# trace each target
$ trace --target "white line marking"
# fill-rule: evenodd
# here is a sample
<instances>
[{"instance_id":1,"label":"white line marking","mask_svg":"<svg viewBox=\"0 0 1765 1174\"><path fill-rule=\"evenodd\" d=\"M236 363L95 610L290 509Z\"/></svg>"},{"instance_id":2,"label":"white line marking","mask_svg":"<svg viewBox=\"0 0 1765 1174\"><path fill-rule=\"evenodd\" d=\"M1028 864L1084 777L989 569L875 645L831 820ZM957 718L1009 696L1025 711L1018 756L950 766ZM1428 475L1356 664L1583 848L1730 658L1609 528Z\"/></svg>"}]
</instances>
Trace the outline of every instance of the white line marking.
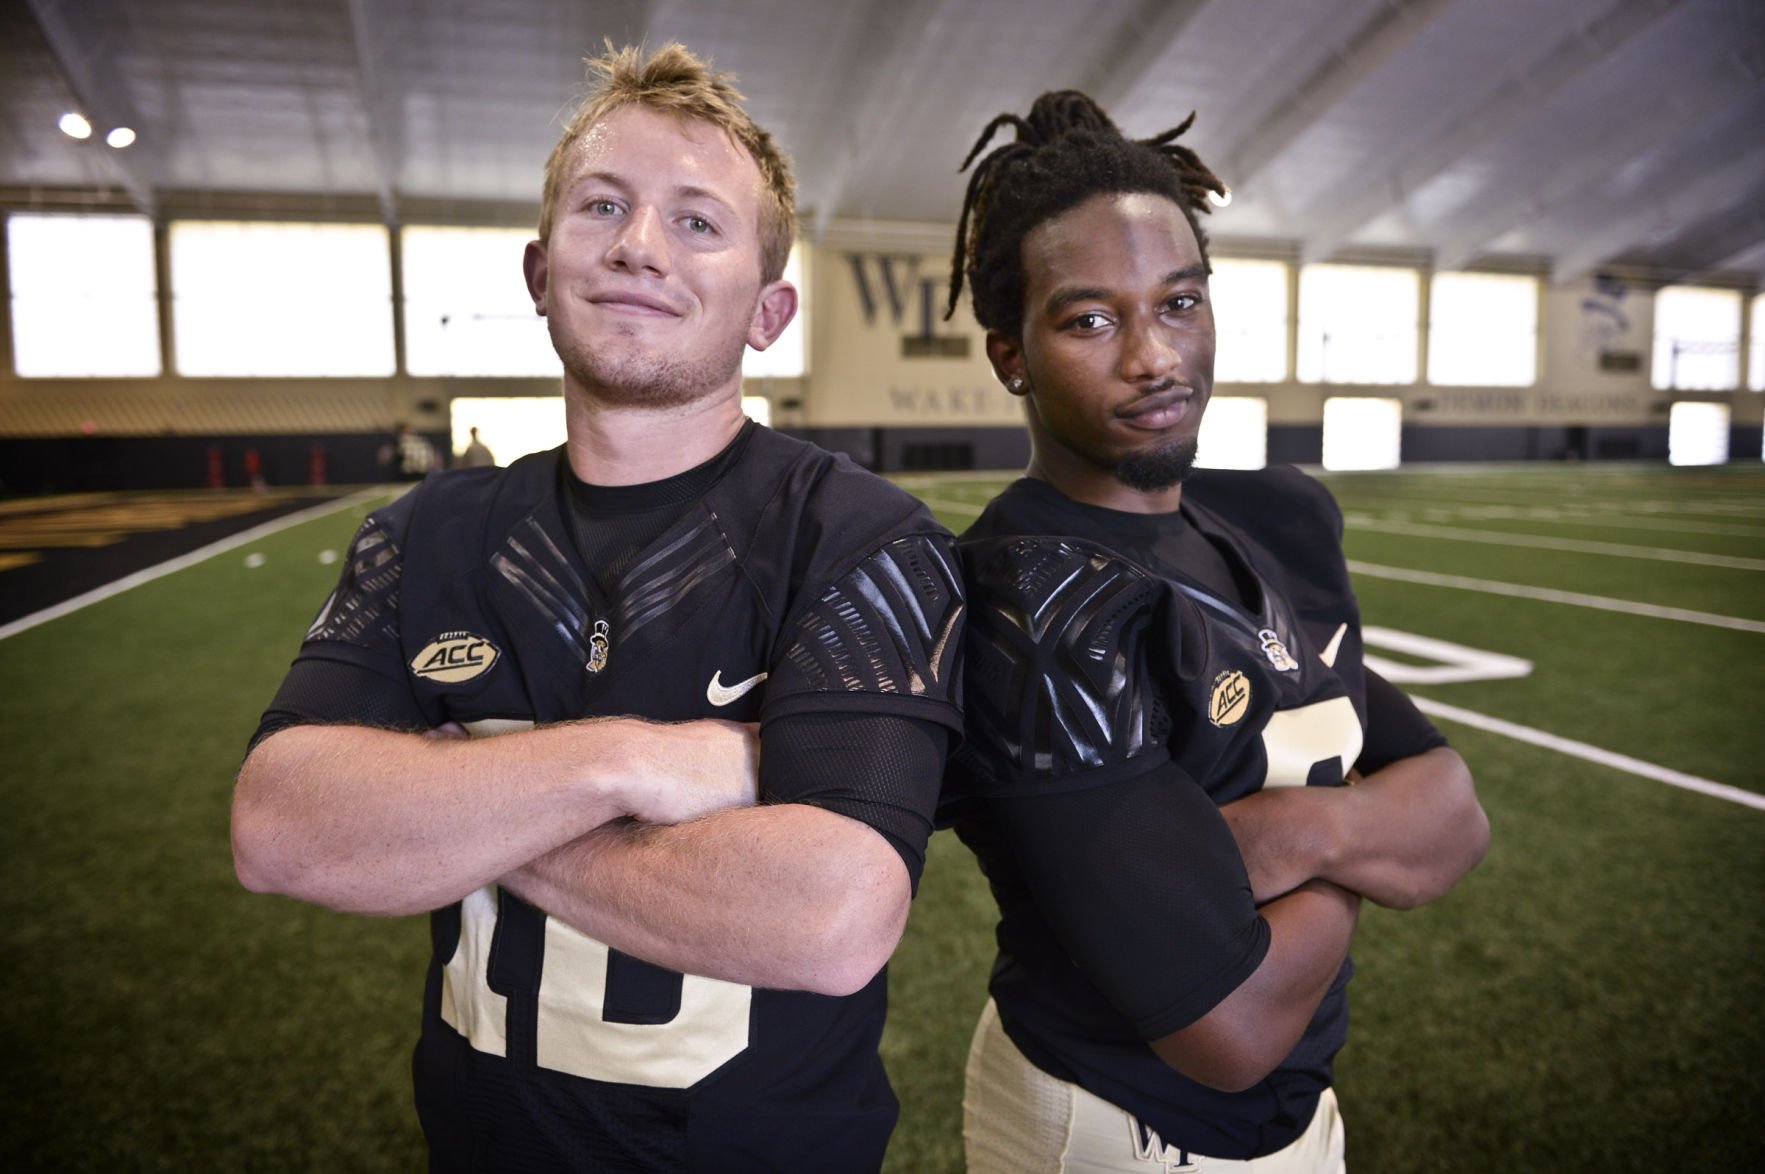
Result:
<instances>
[{"instance_id":1,"label":"white line marking","mask_svg":"<svg viewBox=\"0 0 1765 1174\"><path fill-rule=\"evenodd\" d=\"M0 626L0 640L64 616L156 579L186 568L279 531L387 494L385 488L375 488L269 521L152 567L139 571L47 608Z\"/></svg>"},{"instance_id":2,"label":"white line marking","mask_svg":"<svg viewBox=\"0 0 1765 1174\"><path fill-rule=\"evenodd\" d=\"M1355 514L1348 517L1349 528L1504 546L1525 547L1748 570L1765 570L1765 560L1703 553L1666 548L1646 547L1579 539L1385 520Z\"/></svg>"},{"instance_id":3,"label":"white line marking","mask_svg":"<svg viewBox=\"0 0 1765 1174\"><path fill-rule=\"evenodd\" d=\"M1457 517L1483 519L1528 519L1588 526L1625 529L1662 530L1674 532L1749 537L1765 535L1765 526L1705 522L1638 516L1634 513L1602 512L1587 506L1556 508L1537 507L1524 509L1499 505L1499 507L1477 507L1451 511Z\"/></svg>"},{"instance_id":4,"label":"white line marking","mask_svg":"<svg viewBox=\"0 0 1765 1174\"><path fill-rule=\"evenodd\" d=\"M1417 707L1427 714L1498 734L1666 784L1765 811L1765 795L1677 771L1532 728L1421 697L1411 697Z\"/></svg>"},{"instance_id":5,"label":"white line marking","mask_svg":"<svg viewBox=\"0 0 1765 1174\"><path fill-rule=\"evenodd\" d=\"M1438 684L1485 680L1522 678L1530 674L1534 667L1531 661L1509 655L1470 647L1431 637L1369 625L1361 631L1366 649L1383 649L1432 660L1433 664L1413 664L1380 657L1371 651L1363 652L1363 662L1394 684Z\"/></svg>"},{"instance_id":6,"label":"white line marking","mask_svg":"<svg viewBox=\"0 0 1765 1174\"><path fill-rule=\"evenodd\" d=\"M1531 600L1559 603L1649 617L1675 620L1738 631L1765 633L1765 622L1710 613L1497 581L1448 575L1348 560L1348 567L1353 573L1426 585L1470 590Z\"/></svg>"}]
</instances>

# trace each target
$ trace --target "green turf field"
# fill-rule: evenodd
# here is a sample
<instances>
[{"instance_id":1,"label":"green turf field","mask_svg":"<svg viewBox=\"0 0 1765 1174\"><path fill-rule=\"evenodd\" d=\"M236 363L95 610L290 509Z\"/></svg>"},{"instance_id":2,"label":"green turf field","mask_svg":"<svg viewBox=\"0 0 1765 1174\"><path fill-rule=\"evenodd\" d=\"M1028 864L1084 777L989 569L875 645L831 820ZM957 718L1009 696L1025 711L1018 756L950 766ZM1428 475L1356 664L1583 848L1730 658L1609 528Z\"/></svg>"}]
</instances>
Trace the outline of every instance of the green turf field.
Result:
<instances>
[{"instance_id":1,"label":"green turf field","mask_svg":"<svg viewBox=\"0 0 1765 1174\"><path fill-rule=\"evenodd\" d=\"M1368 909L1358 931L1351 1040L1338 1065L1354 1171L1747 1169L1765 1156L1765 810L1647 778L1647 765L1758 794L1765 783L1765 470L1620 466L1451 470L1329 476L1344 509L1366 624L1532 661L1527 677L1410 686L1417 697L1562 741L1546 746L1440 718L1475 770L1495 834L1487 862L1442 903L1407 915ZM319 552L340 550L363 512L357 507L281 532L0 642L0 755L7 818L0 827L0 1031L0 1150L15 1169L420 1169L424 1157L406 1086L426 949L425 921L350 918L239 890L227 850L227 796L244 743L336 570ZM965 849L939 834L894 975L886 1057L904 1108L888 1167L903 1172L960 1170L960 1068L990 959L990 900ZM909 482L959 531L1001 482L967 477ZM1625 769L1571 754L1586 746L1646 764Z\"/></svg>"}]
</instances>

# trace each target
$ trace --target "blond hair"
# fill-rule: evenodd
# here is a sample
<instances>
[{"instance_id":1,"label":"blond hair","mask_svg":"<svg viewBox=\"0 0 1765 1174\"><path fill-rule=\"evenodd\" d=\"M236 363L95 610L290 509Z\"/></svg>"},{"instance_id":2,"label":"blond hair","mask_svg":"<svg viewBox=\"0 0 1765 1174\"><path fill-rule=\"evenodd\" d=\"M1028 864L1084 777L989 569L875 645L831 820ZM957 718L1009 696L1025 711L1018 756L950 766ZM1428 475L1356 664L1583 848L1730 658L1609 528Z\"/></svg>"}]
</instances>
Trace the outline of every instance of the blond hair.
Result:
<instances>
[{"instance_id":1,"label":"blond hair","mask_svg":"<svg viewBox=\"0 0 1765 1174\"><path fill-rule=\"evenodd\" d=\"M668 43L646 58L640 45L616 49L609 40L603 56L584 60L590 77L598 79L595 88L575 111L547 161L538 232L541 242L549 240L555 206L566 180L570 151L585 132L621 107L633 105L711 124L744 149L758 166L763 185L759 222L763 282L771 283L782 275L796 232L795 184L790 161L768 132L758 126L741 105L744 96L733 87L731 75L711 72L709 65L678 43Z\"/></svg>"}]
</instances>

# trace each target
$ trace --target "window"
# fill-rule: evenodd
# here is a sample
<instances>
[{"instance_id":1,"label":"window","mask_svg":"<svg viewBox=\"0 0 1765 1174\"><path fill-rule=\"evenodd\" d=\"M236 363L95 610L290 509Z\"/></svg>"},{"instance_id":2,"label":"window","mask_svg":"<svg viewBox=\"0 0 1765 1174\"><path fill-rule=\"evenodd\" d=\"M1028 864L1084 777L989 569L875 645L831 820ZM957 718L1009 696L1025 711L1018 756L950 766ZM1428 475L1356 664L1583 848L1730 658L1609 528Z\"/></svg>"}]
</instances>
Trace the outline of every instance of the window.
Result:
<instances>
[{"instance_id":1,"label":"window","mask_svg":"<svg viewBox=\"0 0 1765 1174\"><path fill-rule=\"evenodd\" d=\"M1224 397L1214 396L1205 408L1198 437L1197 466L1206 468L1259 469L1267 465L1267 400L1260 397Z\"/></svg>"},{"instance_id":2,"label":"window","mask_svg":"<svg viewBox=\"0 0 1765 1174\"><path fill-rule=\"evenodd\" d=\"M15 371L20 377L141 377L161 374L153 228L148 218L128 215L18 214L7 219L7 245Z\"/></svg>"},{"instance_id":3,"label":"window","mask_svg":"<svg viewBox=\"0 0 1765 1174\"><path fill-rule=\"evenodd\" d=\"M741 372L744 378L753 379L770 377L791 378L804 376L809 368L806 343L810 298L804 280L799 247L793 246L782 277L798 289L799 303L794 318L780 337L766 351L744 350Z\"/></svg>"},{"instance_id":4,"label":"window","mask_svg":"<svg viewBox=\"0 0 1765 1174\"><path fill-rule=\"evenodd\" d=\"M534 234L528 229L448 227L405 227L401 240L407 372L419 376L558 377L562 366L551 344L545 319L536 313L523 277L523 255Z\"/></svg>"},{"instance_id":5,"label":"window","mask_svg":"<svg viewBox=\"0 0 1765 1174\"><path fill-rule=\"evenodd\" d=\"M1656 294L1651 385L1658 389L1707 390L1729 390L1738 386L1742 300L1739 291L1672 285Z\"/></svg>"},{"instance_id":6,"label":"window","mask_svg":"<svg viewBox=\"0 0 1765 1174\"><path fill-rule=\"evenodd\" d=\"M1730 412L1728 404L1689 401L1674 403L1671 408L1669 423L1669 461L1671 465L1709 465L1726 463L1729 453Z\"/></svg>"},{"instance_id":7,"label":"window","mask_svg":"<svg viewBox=\"0 0 1765 1174\"><path fill-rule=\"evenodd\" d=\"M1288 376L1288 266L1278 261L1215 259L1210 283L1217 339L1215 378L1217 382L1282 382Z\"/></svg>"},{"instance_id":8,"label":"window","mask_svg":"<svg viewBox=\"0 0 1765 1174\"><path fill-rule=\"evenodd\" d=\"M1754 295L1751 301L1749 387L1755 391L1765 390L1765 294Z\"/></svg>"},{"instance_id":9,"label":"window","mask_svg":"<svg viewBox=\"0 0 1765 1174\"><path fill-rule=\"evenodd\" d=\"M1434 274L1431 284L1428 380L1432 384L1462 386L1528 386L1536 382L1539 299L1539 281L1527 276L1455 272Z\"/></svg>"},{"instance_id":10,"label":"window","mask_svg":"<svg viewBox=\"0 0 1765 1174\"><path fill-rule=\"evenodd\" d=\"M1337 265L1307 265L1300 270L1298 376L1303 382L1413 384L1417 377L1419 274L1411 269Z\"/></svg>"},{"instance_id":11,"label":"window","mask_svg":"<svg viewBox=\"0 0 1765 1174\"><path fill-rule=\"evenodd\" d=\"M500 465L506 466L522 456L555 448L565 442L565 411L561 395L516 397L455 397L449 402L451 443L454 454L462 453L469 442L470 428L477 427L481 441L489 448Z\"/></svg>"},{"instance_id":12,"label":"window","mask_svg":"<svg viewBox=\"0 0 1765 1174\"><path fill-rule=\"evenodd\" d=\"M1323 422L1322 465L1329 470L1360 470L1397 468L1400 462L1402 404L1400 400L1386 398L1330 397L1324 403Z\"/></svg>"},{"instance_id":13,"label":"window","mask_svg":"<svg viewBox=\"0 0 1765 1174\"><path fill-rule=\"evenodd\" d=\"M394 373L388 233L383 226L260 222L180 221L170 227L176 363L182 374L196 376L387 376Z\"/></svg>"}]
</instances>

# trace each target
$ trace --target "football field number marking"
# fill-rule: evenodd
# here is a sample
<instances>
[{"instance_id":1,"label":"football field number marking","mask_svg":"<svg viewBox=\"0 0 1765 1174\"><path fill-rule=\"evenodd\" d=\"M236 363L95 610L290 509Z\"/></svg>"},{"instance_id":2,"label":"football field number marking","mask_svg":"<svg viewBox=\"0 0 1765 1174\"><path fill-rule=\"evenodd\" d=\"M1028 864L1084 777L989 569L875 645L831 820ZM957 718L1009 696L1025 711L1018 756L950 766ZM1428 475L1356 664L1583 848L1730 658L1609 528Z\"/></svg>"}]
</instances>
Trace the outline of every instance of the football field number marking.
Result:
<instances>
[{"instance_id":1,"label":"football field number marking","mask_svg":"<svg viewBox=\"0 0 1765 1174\"><path fill-rule=\"evenodd\" d=\"M1534 665L1528 660L1504 654L1476 649L1443 640L1368 625L1362 629L1363 645L1432 660L1432 664L1415 664L1364 653L1362 662L1392 684L1438 684L1525 677L1531 673Z\"/></svg>"}]
</instances>

